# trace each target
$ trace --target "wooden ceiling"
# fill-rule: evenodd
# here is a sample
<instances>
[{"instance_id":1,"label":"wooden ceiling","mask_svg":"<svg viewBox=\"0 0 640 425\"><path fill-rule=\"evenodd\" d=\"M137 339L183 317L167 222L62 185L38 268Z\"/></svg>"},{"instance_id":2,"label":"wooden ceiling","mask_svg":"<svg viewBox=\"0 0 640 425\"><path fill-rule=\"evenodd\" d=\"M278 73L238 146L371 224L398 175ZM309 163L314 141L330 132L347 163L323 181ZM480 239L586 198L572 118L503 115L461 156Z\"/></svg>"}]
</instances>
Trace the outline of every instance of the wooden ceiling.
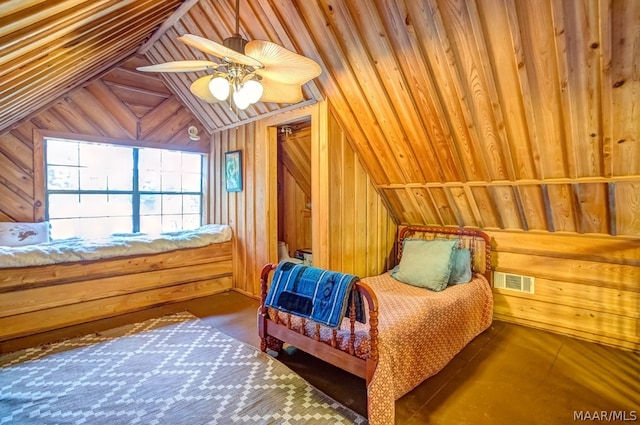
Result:
<instances>
[{"instance_id":1,"label":"wooden ceiling","mask_svg":"<svg viewBox=\"0 0 640 425\"><path fill-rule=\"evenodd\" d=\"M268 39L320 62L323 74L304 86L305 104L327 98L348 134L355 151L399 223L423 223L493 228L640 235L640 65L640 2L631 0L240 0L240 32L246 39ZM235 0L140 1L14 0L0 3L0 133L73 88L87 83L134 53L144 54L151 63L204 57L201 53L175 40L179 34L194 33L219 42L235 31ZM238 114L225 103L210 105L195 98L187 89L198 73L158 75L210 133L222 130L299 105L258 104Z\"/></svg>"}]
</instances>

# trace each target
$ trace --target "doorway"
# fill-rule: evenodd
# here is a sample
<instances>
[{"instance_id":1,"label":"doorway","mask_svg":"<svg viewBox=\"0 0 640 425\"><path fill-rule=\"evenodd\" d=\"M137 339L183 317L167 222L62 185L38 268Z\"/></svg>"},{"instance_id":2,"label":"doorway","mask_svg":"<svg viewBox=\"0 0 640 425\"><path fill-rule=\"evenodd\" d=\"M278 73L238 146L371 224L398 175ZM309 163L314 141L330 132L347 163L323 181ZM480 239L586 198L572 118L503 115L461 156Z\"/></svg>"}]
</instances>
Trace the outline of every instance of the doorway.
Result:
<instances>
[{"instance_id":1,"label":"doorway","mask_svg":"<svg viewBox=\"0 0 640 425\"><path fill-rule=\"evenodd\" d=\"M311 157L312 153L311 138L311 120L309 116L302 119L278 126L277 147L277 182L278 252L279 260L289 257L297 259L308 265L312 265L312 186Z\"/></svg>"}]
</instances>

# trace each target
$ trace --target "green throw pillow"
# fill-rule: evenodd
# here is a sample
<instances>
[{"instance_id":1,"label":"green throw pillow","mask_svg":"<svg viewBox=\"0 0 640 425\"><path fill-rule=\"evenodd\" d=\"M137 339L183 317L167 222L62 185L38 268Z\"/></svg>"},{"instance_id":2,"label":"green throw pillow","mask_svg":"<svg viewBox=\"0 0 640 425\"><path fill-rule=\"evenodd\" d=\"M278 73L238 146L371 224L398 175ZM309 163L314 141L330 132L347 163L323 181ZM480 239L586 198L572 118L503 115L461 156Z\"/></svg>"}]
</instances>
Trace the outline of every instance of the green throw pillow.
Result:
<instances>
[{"instance_id":1,"label":"green throw pillow","mask_svg":"<svg viewBox=\"0 0 640 425\"><path fill-rule=\"evenodd\" d=\"M441 291L446 288L452 271L454 250L456 250L457 240L439 239L429 241L417 239L408 239L403 242L403 249L401 261L391 272L392 277L402 282L415 286L427 288L434 291Z\"/></svg>"},{"instance_id":2,"label":"green throw pillow","mask_svg":"<svg viewBox=\"0 0 640 425\"><path fill-rule=\"evenodd\" d=\"M451 285L470 282L472 276L471 269L471 255L470 250L465 248L466 249L455 249L454 251L452 272L451 273L448 284Z\"/></svg>"}]
</instances>

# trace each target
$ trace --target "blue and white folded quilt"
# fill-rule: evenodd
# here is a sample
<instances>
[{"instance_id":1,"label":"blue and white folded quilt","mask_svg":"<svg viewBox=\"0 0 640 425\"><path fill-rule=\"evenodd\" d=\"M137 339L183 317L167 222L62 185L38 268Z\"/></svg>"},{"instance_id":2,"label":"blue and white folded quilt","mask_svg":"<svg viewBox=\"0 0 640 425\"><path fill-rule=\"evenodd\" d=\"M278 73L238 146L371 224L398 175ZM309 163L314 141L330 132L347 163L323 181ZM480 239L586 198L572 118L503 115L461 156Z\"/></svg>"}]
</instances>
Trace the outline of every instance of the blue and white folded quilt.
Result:
<instances>
[{"instance_id":1,"label":"blue and white folded quilt","mask_svg":"<svg viewBox=\"0 0 640 425\"><path fill-rule=\"evenodd\" d=\"M358 277L353 275L285 262L280 263L276 269L266 298L265 305L306 318L333 328L339 327L343 317L347 314L347 308L351 303L351 290ZM360 293L355 291L356 320L365 324L364 302Z\"/></svg>"}]
</instances>

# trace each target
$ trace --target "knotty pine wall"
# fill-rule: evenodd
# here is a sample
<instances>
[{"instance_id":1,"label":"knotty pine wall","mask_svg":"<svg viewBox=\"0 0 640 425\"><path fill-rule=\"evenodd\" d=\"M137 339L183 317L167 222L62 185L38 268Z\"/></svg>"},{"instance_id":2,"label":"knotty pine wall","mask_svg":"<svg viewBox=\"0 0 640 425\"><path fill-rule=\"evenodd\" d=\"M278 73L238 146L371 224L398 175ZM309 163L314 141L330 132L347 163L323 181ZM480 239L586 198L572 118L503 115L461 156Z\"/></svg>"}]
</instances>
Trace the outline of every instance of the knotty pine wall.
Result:
<instances>
[{"instance_id":1,"label":"knotty pine wall","mask_svg":"<svg viewBox=\"0 0 640 425\"><path fill-rule=\"evenodd\" d=\"M241 292L254 296L259 295L259 273L264 264L277 261L277 126L309 116L311 120L312 206L311 212L314 265L364 276L385 272L387 265L387 259L392 251L396 228L391 216L374 189L370 179L349 145L347 136L341 129L325 101L315 105L254 122L234 129L214 133L211 140L211 200L210 221L230 224L234 231L234 287ZM242 192L225 192L224 187L224 152L242 149L244 188Z\"/></svg>"},{"instance_id":2,"label":"knotty pine wall","mask_svg":"<svg viewBox=\"0 0 640 425\"><path fill-rule=\"evenodd\" d=\"M42 195L44 182L35 180L43 177L34 175L34 132L52 136L77 138L82 140L124 143L141 146L170 146L191 151L207 152L209 141L198 122L169 90L159 78L151 74L136 71L135 67L149 64L142 57L133 57L107 74L85 86L68 93L48 107L9 130L0 135L0 221L17 221L28 222L44 220L44 212ZM187 131L188 125L196 125L203 136L199 142L189 141Z\"/></svg>"},{"instance_id":3,"label":"knotty pine wall","mask_svg":"<svg viewBox=\"0 0 640 425\"><path fill-rule=\"evenodd\" d=\"M566 233L532 232L486 230L492 241L495 270L535 277L535 294L527 294L494 288L494 319L526 325L609 345L636 350L640 350L640 243L637 239L602 235L582 235Z\"/></svg>"}]
</instances>

